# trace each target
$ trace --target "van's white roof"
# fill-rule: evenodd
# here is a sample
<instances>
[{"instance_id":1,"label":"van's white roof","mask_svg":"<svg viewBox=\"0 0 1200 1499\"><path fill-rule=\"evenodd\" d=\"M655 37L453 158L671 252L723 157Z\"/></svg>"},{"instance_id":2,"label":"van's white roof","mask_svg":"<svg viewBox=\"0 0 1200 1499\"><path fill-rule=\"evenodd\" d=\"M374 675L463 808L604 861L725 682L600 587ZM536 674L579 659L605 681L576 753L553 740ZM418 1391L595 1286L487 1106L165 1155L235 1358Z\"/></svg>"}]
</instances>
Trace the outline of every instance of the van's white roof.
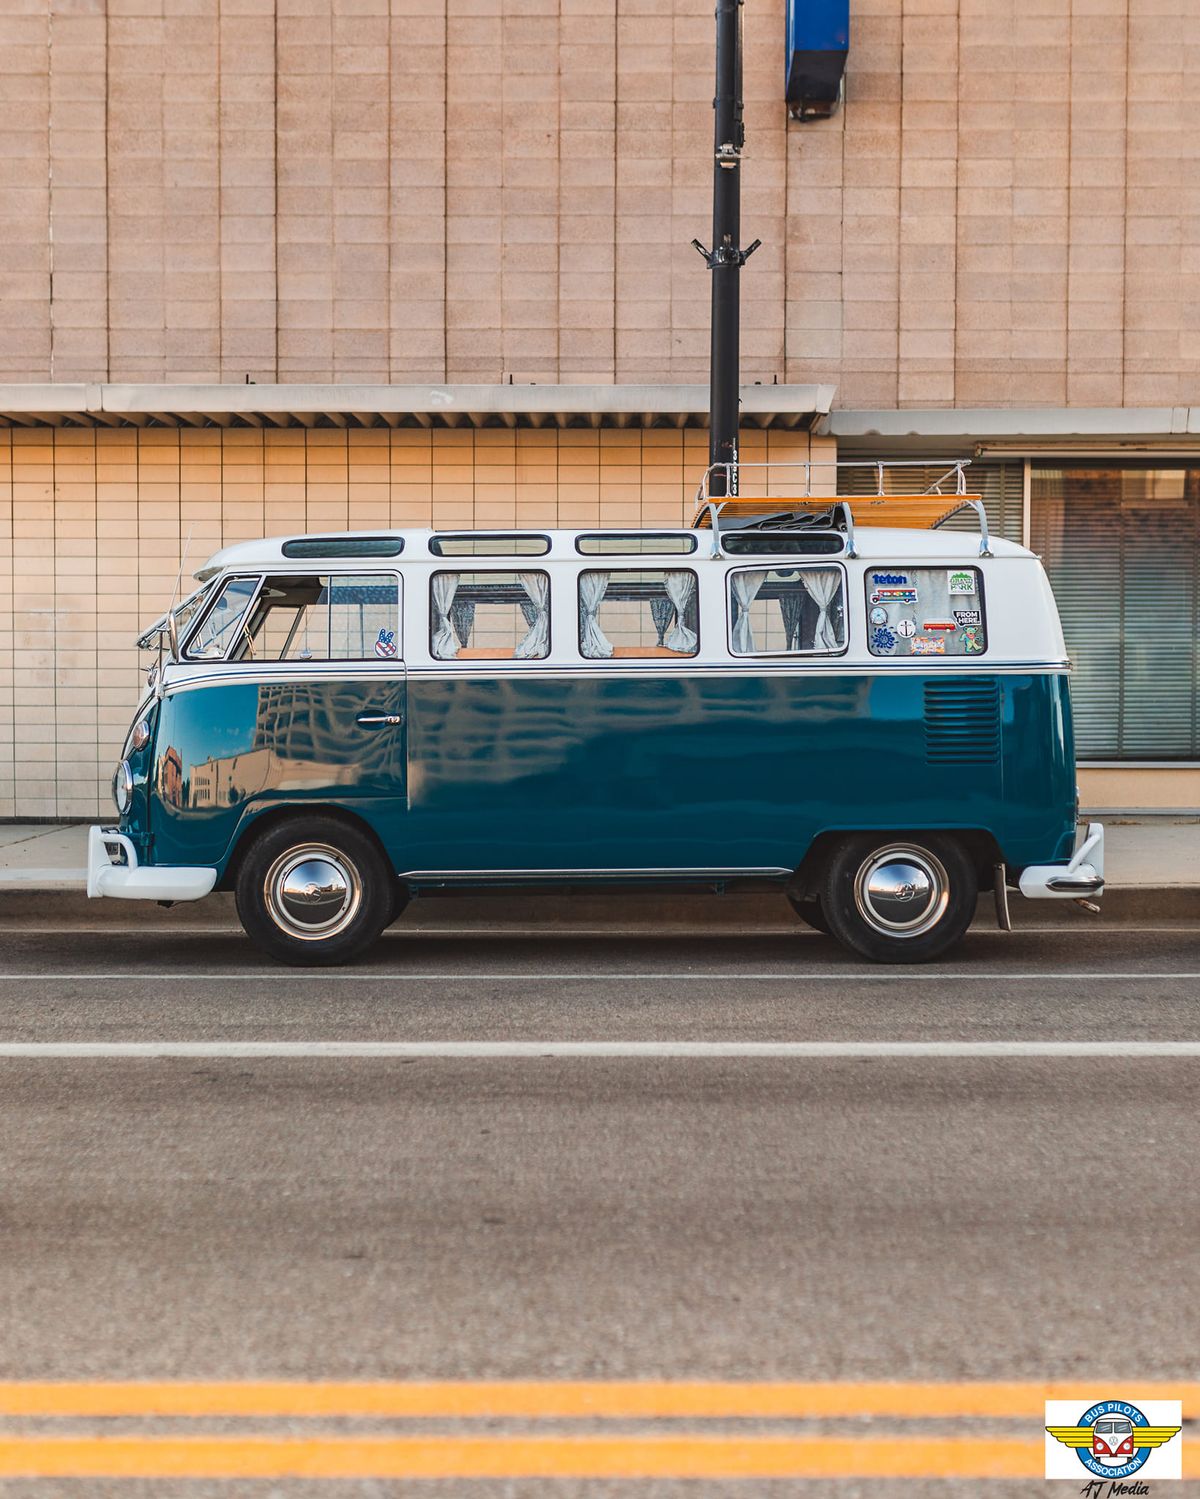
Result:
<instances>
[{"instance_id":1,"label":"van's white roof","mask_svg":"<svg viewBox=\"0 0 1200 1499\"><path fill-rule=\"evenodd\" d=\"M218 550L194 575L200 582L226 571L277 568L312 570L328 564L342 570L382 568L416 563L469 564L472 568L497 565L513 560L530 567L554 559L594 565L601 559L614 560L619 553L579 555L574 542L579 535L694 535L698 544L691 558L707 558L712 546L712 531L664 526L635 528L503 529L462 531L421 529L310 532L245 541ZM855 552L860 559L893 562L926 558L969 561L979 558L980 533L967 531L898 529L863 527L855 532ZM430 553L428 542L431 536L525 535L550 538L550 552L536 558L527 554L509 559L502 555L443 558ZM396 557L288 558L283 552L285 544L303 539L325 538L341 540L382 537L403 539L403 551ZM994 536L988 545L996 558L1032 556L1024 546ZM727 558L740 564L768 562L771 554ZM670 565L681 565L686 554L664 554ZM650 561L651 554L629 553L649 566L664 564ZM810 561L845 560L841 558L813 555Z\"/></svg>"}]
</instances>

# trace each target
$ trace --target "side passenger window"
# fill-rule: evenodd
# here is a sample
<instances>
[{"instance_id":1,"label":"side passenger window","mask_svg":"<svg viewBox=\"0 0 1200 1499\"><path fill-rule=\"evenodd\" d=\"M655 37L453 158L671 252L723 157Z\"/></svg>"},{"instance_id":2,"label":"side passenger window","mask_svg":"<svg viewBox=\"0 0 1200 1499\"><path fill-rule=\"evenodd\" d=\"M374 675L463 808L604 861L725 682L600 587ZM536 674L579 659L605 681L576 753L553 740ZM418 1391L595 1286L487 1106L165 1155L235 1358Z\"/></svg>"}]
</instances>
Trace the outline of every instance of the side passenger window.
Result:
<instances>
[{"instance_id":1,"label":"side passenger window","mask_svg":"<svg viewBox=\"0 0 1200 1499\"><path fill-rule=\"evenodd\" d=\"M584 570L579 576L579 646L582 656L593 659L694 656L699 648L698 589L696 574L684 569L645 571Z\"/></svg>"},{"instance_id":2,"label":"side passenger window","mask_svg":"<svg viewBox=\"0 0 1200 1499\"><path fill-rule=\"evenodd\" d=\"M959 657L983 654L987 648L986 617L981 573L977 567L911 567L899 566L871 567L866 573L869 649L872 655L895 658L916 656Z\"/></svg>"},{"instance_id":3,"label":"side passenger window","mask_svg":"<svg viewBox=\"0 0 1200 1499\"><path fill-rule=\"evenodd\" d=\"M814 654L838 652L846 647L846 629L844 576L840 567L744 568L729 573L731 649L735 655L774 654Z\"/></svg>"},{"instance_id":4,"label":"side passenger window","mask_svg":"<svg viewBox=\"0 0 1200 1499\"><path fill-rule=\"evenodd\" d=\"M435 572L430 583L430 655L439 660L504 659L530 660L546 658L550 648L550 584L547 572L533 570L517 572Z\"/></svg>"},{"instance_id":5,"label":"side passenger window","mask_svg":"<svg viewBox=\"0 0 1200 1499\"><path fill-rule=\"evenodd\" d=\"M389 660L399 657L399 584L395 575L332 575L267 577L242 640L232 653L233 659L271 661Z\"/></svg>"}]
</instances>

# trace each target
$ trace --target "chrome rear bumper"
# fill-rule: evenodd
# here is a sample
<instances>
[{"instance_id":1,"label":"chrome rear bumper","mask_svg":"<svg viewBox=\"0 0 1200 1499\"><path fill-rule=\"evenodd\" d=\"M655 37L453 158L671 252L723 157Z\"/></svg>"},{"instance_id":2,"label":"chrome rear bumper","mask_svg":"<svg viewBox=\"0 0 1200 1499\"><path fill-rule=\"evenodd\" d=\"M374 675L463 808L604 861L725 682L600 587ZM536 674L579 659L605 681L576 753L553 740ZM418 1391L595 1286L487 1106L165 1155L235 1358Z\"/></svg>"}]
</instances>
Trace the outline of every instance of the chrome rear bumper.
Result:
<instances>
[{"instance_id":1,"label":"chrome rear bumper","mask_svg":"<svg viewBox=\"0 0 1200 1499\"><path fill-rule=\"evenodd\" d=\"M1104 887L1104 827L1100 822L1088 823L1085 837L1067 865L1037 865L1027 867L1020 876L1019 889L1025 897L1039 899L1074 899L1100 896Z\"/></svg>"},{"instance_id":2,"label":"chrome rear bumper","mask_svg":"<svg viewBox=\"0 0 1200 1499\"><path fill-rule=\"evenodd\" d=\"M212 868L194 867L139 867L135 846L129 838L115 829L93 826L88 832L87 896L162 901L187 901L199 899L209 894L215 886L218 871ZM115 862L115 857L124 854L125 863Z\"/></svg>"}]
</instances>

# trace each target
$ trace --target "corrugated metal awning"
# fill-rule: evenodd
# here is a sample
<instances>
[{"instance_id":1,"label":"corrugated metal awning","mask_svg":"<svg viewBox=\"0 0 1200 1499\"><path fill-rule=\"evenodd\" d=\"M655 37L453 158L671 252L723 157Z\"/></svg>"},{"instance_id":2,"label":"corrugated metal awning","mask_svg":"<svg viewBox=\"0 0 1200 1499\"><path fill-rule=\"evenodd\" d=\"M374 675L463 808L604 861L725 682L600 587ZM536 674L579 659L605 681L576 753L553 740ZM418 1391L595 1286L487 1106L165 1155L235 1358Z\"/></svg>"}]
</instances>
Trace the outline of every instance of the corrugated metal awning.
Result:
<instances>
[{"instance_id":1,"label":"corrugated metal awning","mask_svg":"<svg viewBox=\"0 0 1200 1499\"><path fill-rule=\"evenodd\" d=\"M709 390L703 385L465 385L131 384L0 384L0 425L28 427L380 427L643 427L707 427ZM830 385L751 385L741 386L742 422L749 427L807 430L831 409L835 388Z\"/></svg>"}]
</instances>

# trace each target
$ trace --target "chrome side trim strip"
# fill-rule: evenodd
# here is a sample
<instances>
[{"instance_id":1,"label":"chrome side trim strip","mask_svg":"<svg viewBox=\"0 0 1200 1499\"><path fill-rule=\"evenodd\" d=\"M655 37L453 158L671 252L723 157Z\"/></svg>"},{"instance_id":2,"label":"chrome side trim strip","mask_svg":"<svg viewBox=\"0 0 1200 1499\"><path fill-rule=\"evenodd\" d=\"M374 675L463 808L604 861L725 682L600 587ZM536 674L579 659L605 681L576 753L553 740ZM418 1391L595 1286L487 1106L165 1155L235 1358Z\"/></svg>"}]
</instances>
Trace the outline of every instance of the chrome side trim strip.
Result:
<instances>
[{"instance_id":1,"label":"chrome side trim strip","mask_svg":"<svg viewBox=\"0 0 1200 1499\"><path fill-rule=\"evenodd\" d=\"M1037 675L1065 673L1069 669L1066 661L992 662L985 667L929 665L923 661L881 666L842 658L832 662L780 663L767 661L690 664L686 667L664 669L657 664L639 669L571 665L555 666L517 664L517 669L470 670L424 666L408 667L406 672L361 669L322 672L219 669L203 671L187 677L176 676L164 684L164 695L215 685L233 684L264 685L294 682L370 682L387 683L423 680L514 681L529 675L534 679L576 680L614 678L625 680L729 677L733 679L765 677L801 677L918 675L931 678L943 675Z\"/></svg>"},{"instance_id":2,"label":"chrome side trim strip","mask_svg":"<svg viewBox=\"0 0 1200 1499\"><path fill-rule=\"evenodd\" d=\"M794 871L785 867L744 867L722 868L690 867L666 867L662 868L607 868L585 869L555 868L539 869L425 870L398 871L397 878L410 880L477 881L482 879L529 880L599 880L611 878L655 879L662 878L716 879L757 877L788 878Z\"/></svg>"}]
</instances>

